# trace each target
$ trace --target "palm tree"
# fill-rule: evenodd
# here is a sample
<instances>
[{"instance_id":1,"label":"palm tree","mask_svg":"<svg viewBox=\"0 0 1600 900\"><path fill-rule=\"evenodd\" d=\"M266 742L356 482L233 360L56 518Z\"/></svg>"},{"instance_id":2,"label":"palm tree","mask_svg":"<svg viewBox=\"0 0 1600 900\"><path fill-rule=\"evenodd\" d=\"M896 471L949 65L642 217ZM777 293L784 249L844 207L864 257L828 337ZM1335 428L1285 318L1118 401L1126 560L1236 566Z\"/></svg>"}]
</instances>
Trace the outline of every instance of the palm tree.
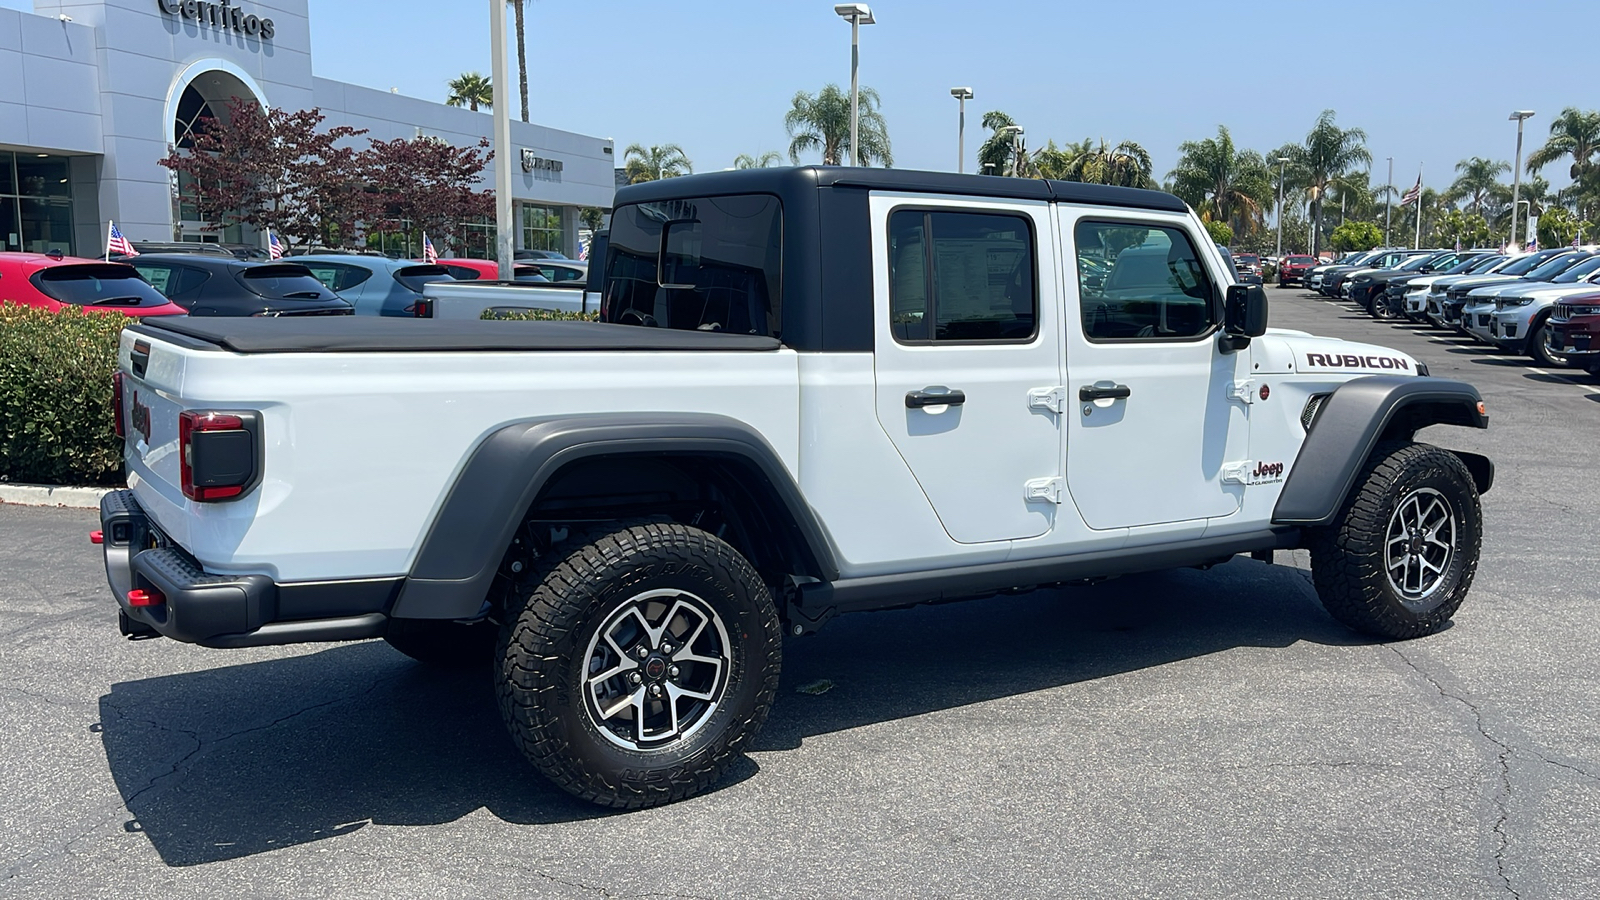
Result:
<instances>
[{"instance_id":1,"label":"palm tree","mask_svg":"<svg viewBox=\"0 0 1600 900\"><path fill-rule=\"evenodd\" d=\"M791 109L784 117L785 128L792 139L788 152L791 161L798 165L800 153L812 150L821 150L823 165L841 165L848 150L850 127L850 97L834 84L828 84L815 95L800 90L793 96ZM863 87L859 90L858 152L852 160L855 165L871 165L875 160L887 167L892 167L893 159L885 120L879 111L880 97L873 88Z\"/></svg>"},{"instance_id":2,"label":"palm tree","mask_svg":"<svg viewBox=\"0 0 1600 900\"><path fill-rule=\"evenodd\" d=\"M777 151L766 151L758 157L747 154L739 154L734 161L733 169L747 169L764 168L781 164L782 156Z\"/></svg>"},{"instance_id":3,"label":"palm tree","mask_svg":"<svg viewBox=\"0 0 1600 900\"><path fill-rule=\"evenodd\" d=\"M992 132L980 147L978 153L978 173L1001 175L1005 174L1020 175L1016 170L1017 165L1016 140L1020 128L1014 119L1007 114L998 110L985 113L981 120L982 127ZM1022 164L1026 169L1027 163L1025 159Z\"/></svg>"},{"instance_id":4,"label":"palm tree","mask_svg":"<svg viewBox=\"0 0 1600 900\"><path fill-rule=\"evenodd\" d=\"M1478 156L1459 161L1454 168L1458 175L1447 192L1455 200L1470 199L1469 205L1474 213L1483 214L1483 202L1489 198L1499 183L1499 176L1510 171L1511 167L1507 162L1490 160Z\"/></svg>"},{"instance_id":5,"label":"palm tree","mask_svg":"<svg viewBox=\"0 0 1600 900\"><path fill-rule=\"evenodd\" d=\"M1528 173L1533 174L1565 156L1573 157L1568 174L1576 182L1595 167L1593 156L1600 150L1600 112L1594 111L1585 112L1569 106L1550 125L1550 137L1542 147L1529 155L1526 167Z\"/></svg>"},{"instance_id":6,"label":"palm tree","mask_svg":"<svg viewBox=\"0 0 1600 900\"><path fill-rule=\"evenodd\" d=\"M647 148L636 142L624 150L624 173L628 183L632 184L680 176L692 173L692 165L682 149L677 144L653 145Z\"/></svg>"},{"instance_id":7,"label":"palm tree","mask_svg":"<svg viewBox=\"0 0 1600 900\"><path fill-rule=\"evenodd\" d=\"M1354 169L1371 167L1371 156L1365 145L1366 133L1360 128L1341 129L1335 123L1335 110L1322 111L1303 144L1284 148L1298 177L1302 180L1312 203L1312 250L1314 255L1321 250L1323 204L1332 181Z\"/></svg>"},{"instance_id":8,"label":"palm tree","mask_svg":"<svg viewBox=\"0 0 1600 900\"><path fill-rule=\"evenodd\" d=\"M1216 138L1185 142L1180 145L1180 160L1168 177L1171 181L1171 191L1211 221L1226 222L1237 233L1253 232L1263 227L1265 203L1273 202L1272 179L1260 154L1236 149L1227 127L1218 125Z\"/></svg>"},{"instance_id":9,"label":"palm tree","mask_svg":"<svg viewBox=\"0 0 1600 900\"><path fill-rule=\"evenodd\" d=\"M491 80L477 72L468 72L446 83L450 92L446 100L447 105L458 107L466 106L472 111L492 108L493 96Z\"/></svg>"},{"instance_id":10,"label":"palm tree","mask_svg":"<svg viewBox=\"0 0 1600 900\"><path fill-rule=\"evenodd\" d=\"M525 0L506 0L513 8L519 70L519 79L522 121L529 122L529 107L525 26Z\"/></svg>"},{"instance_id":11,"label":"palm tree","mask_svg":"<svg viewBox=\"0 0 1600 900\"><path fill-rule=\"evenodd\" d=\"M1136 142L1123 141L1113 146L1102 138L1096 147L1089 139L1078 145L1069 145L1069 160L1063 178L1068 181L1142 188L1148 188L1154 185L1152 160L1148 152Z\"/></svg>"}]
</instances>

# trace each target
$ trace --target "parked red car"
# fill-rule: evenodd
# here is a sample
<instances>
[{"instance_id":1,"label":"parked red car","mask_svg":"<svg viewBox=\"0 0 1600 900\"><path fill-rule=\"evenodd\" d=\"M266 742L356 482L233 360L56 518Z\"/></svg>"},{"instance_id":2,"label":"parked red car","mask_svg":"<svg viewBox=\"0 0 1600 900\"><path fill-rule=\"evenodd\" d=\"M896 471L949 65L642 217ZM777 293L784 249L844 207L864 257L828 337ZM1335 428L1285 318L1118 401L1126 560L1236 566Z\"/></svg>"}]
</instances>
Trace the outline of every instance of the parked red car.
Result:
<instances>
[{"instance_id":1,"label":"parked red car","mask_svg":"<svg viewBox=\"0 0 1600 900\"><path fill-rule=\"evenodd\" d=\"M0 252L0 300L56 311L69 307L108 312L113 311L134 316L182 315L187 312L163 296L129 264L38 253Z\"/></svg>"},{"instance_id":2,"label":"parked red car","mask_svg":"<svg viewBox=\"0 0 1600 900\"><path fill-rule=\"evenodd\" d=\"M455 280L494 280L499 278L497 261L467 258L440 258L436 264L444 267ZM540 275L540 270L532 264L519 262L514 265L513 276L516 280L537 280Z\"/></svg>"},{"instance_id":3,"label":"parked red car","mask_svg":"<svg viewBox=\"0 0 1600 900\"><path fill-rule=\"evenodd\" d=\"M1556 305L1547 322L1547 332L1552 350L1566 357L1570 365L1585 369L1592 374L1600 375L1600 292L1563 298Z\"/></svg>"},{"instance_id":4,"label":"parked red car","mask_svg":"<svg viewBox=\"0 0 1600 900\"><path fill-rule=\"evenodd\" d=\"M1313 267L1320 264L1316 258L1305 255L1293 255L1283 257L1278 263L1278 283L1281 288L1294 284L1303 283L1306 272Z\"/></svg>"}]
</instances>

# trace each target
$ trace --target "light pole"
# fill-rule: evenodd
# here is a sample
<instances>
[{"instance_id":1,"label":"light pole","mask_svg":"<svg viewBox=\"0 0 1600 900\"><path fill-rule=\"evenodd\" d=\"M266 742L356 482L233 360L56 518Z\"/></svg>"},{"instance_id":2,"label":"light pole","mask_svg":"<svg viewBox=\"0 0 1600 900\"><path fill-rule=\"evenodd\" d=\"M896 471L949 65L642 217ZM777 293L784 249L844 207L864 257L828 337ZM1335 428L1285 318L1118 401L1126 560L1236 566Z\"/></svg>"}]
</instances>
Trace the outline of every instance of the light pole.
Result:
<instances>
[{"instance_id":1,"label":"light pole","mask_svg":"<svg viewBox=\"0 0 1600 900\"><path fill-rule=\"evenodd\" d=\"M1384 241L1385 248L1391 246L1390 239L1391 212L1393 185L1393 156L1386 158L1388 162L1388 179L1386 195Z\"/></svg>"},{"instance_id":2,"label":"light pole","mask_svg":"<svg viewBox=\"0 0 1600 900\"><path fill-rule=\"evenodd\" d=\"M876 24L869 5L858 3L835 4L834 11L852 24L851 98L850 127L850 162L852 166L860 165L857 147L859 110L859 83L858 79L859 59L859 26Z\"/></svg>"},{"instance_id":3,"label":"light pole","mask_svg":"<svg viewBox=\"0 0 1600 900\"><path fill-rule=\"evenodd\" d=\"M964 173L964 105L966 100L973 99L973 90L969 87L955 87L950 90L952 96L958 99L959 110L958 129L958 173Z\"/></svg>"},{"instance_id":4,"label":"light pole","mask_svg":"<svg viewBox=\"0 0 1600 900\"><path fill-rule=\"evenodd\" d=\"M1534 111L1528 110L1521 110L1510 113L1509 120L1517 121L1516 161L1513 170L1514 183L1513 190L1513 208L1509 243L1513 246L1517 245L1517 206L1520 190L1520 171L1523 136L1523 124L1526 119L1535 115Z\"/></svg>"},{"instance_id":5,"label":"light pole","mask_svg":"<svg viewBox=\"0 0 1600 900\"><path fill-rule=\"evenodd\" d=\"M509 281L513 278L514 258L514 231L512 193L514 159L516 155L510 139L510 81L506 37L506 1L490 0L491 51L494 134L492 146L495 166L496 242L499 279Z\"/></svg>"},{"instance_id":6,"label":"light pole","mask_svg":"<svg viewBox=\"0 0 1600 900\"><path fill-rule=\"evenodd\" d=\"M1284 167L1290 158L1278 156L1277 160L1280 164L1280 173L1278 189L1277 220L1277 252L1278 264L1281 270L1282 262L1283 231L1284 199Z\"/></svg>"},{"instance_id":7,"label":"light pole","mask_svg":"<svg viewBox=\"0 0 1600 900\"><path fill-rule=\"evenodd\" d=\"M1001 128L996 134L1011 134L1013 138L1012 146L1013 160L1013 177L1021 177L1022 165L1025 154L1024 129L1017 125L1009 125Z\"/></svg>"}]
</instances>

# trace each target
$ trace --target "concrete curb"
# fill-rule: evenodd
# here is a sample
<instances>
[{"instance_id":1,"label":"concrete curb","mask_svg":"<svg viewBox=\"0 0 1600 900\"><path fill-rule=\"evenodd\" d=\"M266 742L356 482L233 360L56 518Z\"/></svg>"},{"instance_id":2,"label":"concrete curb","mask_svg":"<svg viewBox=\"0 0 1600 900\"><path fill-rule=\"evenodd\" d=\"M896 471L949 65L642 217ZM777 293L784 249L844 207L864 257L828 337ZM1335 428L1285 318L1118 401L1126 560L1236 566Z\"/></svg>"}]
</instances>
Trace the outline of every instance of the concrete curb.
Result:
<instances>
[{"instance_id":1,"label":"concrete curb","mask_svg":"<svg viewBox=\"0 0 1600 900\"><path fill-rule=\"evenodd\" d=\"M106 488L18 484L0 483L0 504L88 509L97 509L103 496L118 488Z\"/></svg>"}]
</instances>

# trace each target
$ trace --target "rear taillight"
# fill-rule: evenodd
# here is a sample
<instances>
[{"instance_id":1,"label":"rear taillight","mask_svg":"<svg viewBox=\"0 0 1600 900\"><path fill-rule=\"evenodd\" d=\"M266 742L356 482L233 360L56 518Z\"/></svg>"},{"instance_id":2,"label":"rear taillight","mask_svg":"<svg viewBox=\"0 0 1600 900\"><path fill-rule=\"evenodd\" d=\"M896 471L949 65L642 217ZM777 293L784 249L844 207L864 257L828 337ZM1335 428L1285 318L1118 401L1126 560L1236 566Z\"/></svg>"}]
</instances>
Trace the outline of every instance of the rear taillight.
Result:
<instances>
[{"instance_id":1,"label":"rear taillight","mask_svg":"<svg viewBox=\"0 0 1600 900\"><path fill-rule=\"evenodd\" d=\"M242 495L256 480L259 469L259 416L252 412L227 412L190 410L180 413L178 427L182 494L194 501L208 502L230 499Z\"/></svg>"},{"instance_id":2,"label":"rear taillight","mask_svg":"<svg viewBox=\"0 0 1600 900\"><path fill-rule=\"evenodd\" d=\"M411 306L407 308L415 318L432 318L434 310L434 301L430 298L420 298Z\"/></svg>"},{"instance_id":3,"label":"rear taillight","mask_svg":"<svg viewBox=\"0 0 1600 900\"><path fill-rule=\"evenodd\" d=\"M113 391L114 431L118 438L125 438L126 434L124 419L124 373L120 370L113 373Z\"/></svg>"}]
</instances>

